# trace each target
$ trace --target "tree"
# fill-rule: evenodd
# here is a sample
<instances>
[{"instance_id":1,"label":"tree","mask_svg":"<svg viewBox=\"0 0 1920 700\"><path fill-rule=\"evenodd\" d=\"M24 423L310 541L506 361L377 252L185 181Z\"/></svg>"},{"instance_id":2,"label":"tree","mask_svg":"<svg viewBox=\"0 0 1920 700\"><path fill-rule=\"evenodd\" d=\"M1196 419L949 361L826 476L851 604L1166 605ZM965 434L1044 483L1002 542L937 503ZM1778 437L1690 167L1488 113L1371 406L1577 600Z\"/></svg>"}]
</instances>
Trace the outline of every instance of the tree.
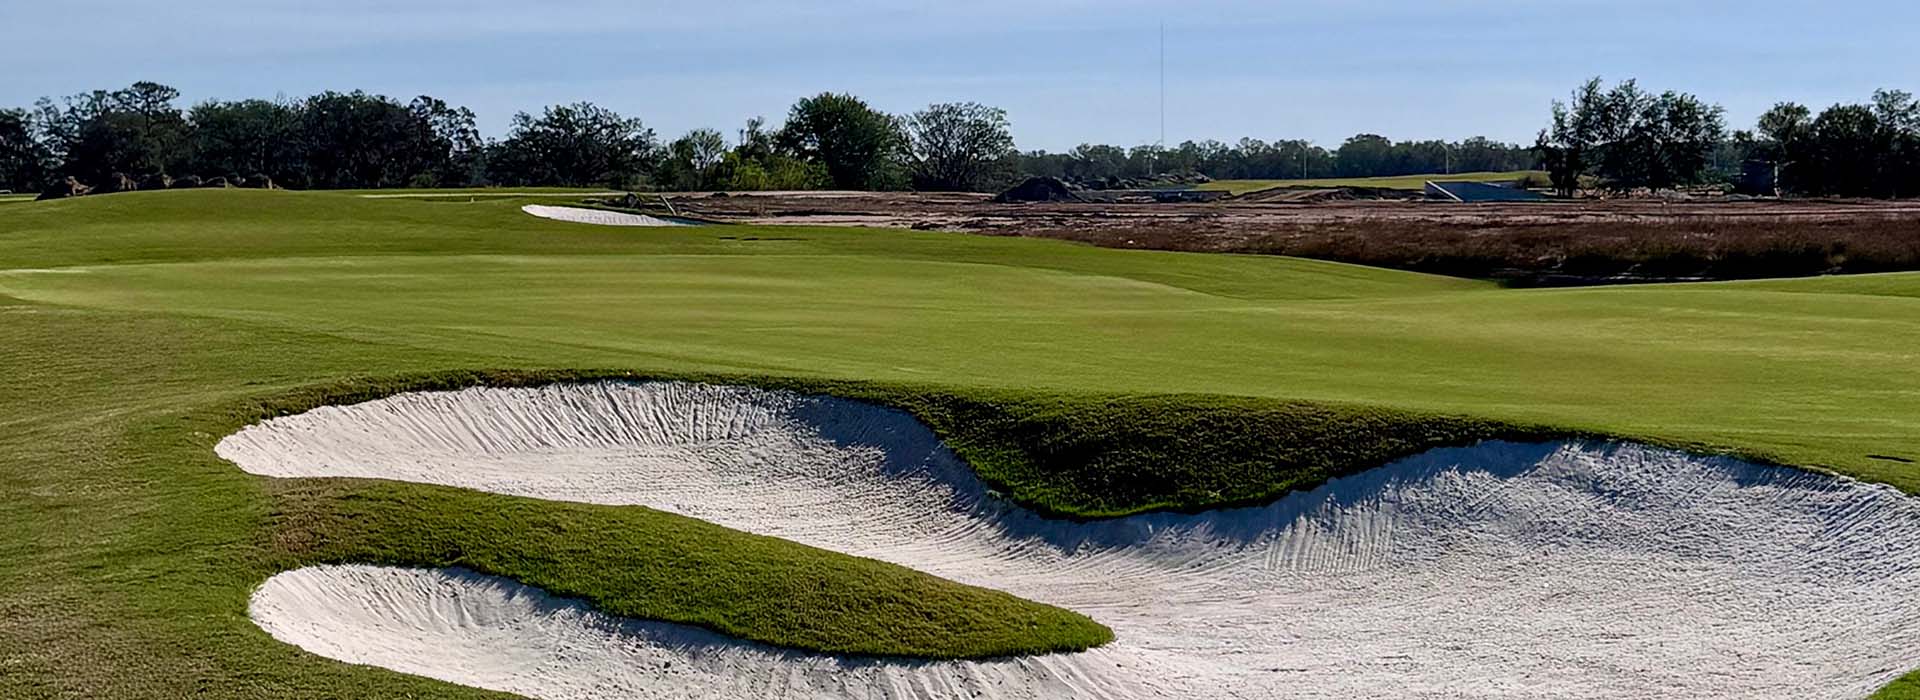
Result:
<instances>
[{"instance_id":1,"label":"tree","mask_svg":"<svg viewBox=\"0 0 1920 700\"><path fill-rule=\"evenodd\" d=\"M724 138L716 129L695 129L671 143L667 149L666 174L662 182L673 189L685 191L711 189L717 184L717 170L728 152Z\"/></svg>"},{"instance_id":2,"label":"tree","mask_svg":"<svg viewBox=\"0 0 1920 700\"><path fill-rule=\"evenodd\" d=\"M1712 172L1712 155L1727 135L1723 108L1705 102L1690 94L1669 91L1661 94L1648 118L1661 167L1647 184L1653 188L1662 188L1700 184L1707 181L1707 175Z\"/></svg>"},{"instance_id":3,"label":"tree","mask_svg":"<svg viewBox=\"0 0 1920 700\"><path fill-rule=\"evenodd\" d=\"M49 174L51 156L36 136L32 113L18 109L0 109L0 189L19 191L36 191L44 185Z\"/></svg>"},{"instance_id":4,"label":"tree","mask_svg":"<svg viewBox=\"0 0 1920 700\"><path fill-rule=\"evenodd\" d=\"M306 183L316 188L401 187L428 184L419 176L441 165L435 155L439 145L433 142L431 130L412 109L387 97L357 91L352 93L325 92L308 98L300 108L296 137L302 147ZM224 173L243 176L249 173Z\"/></svg>"},{"instance_id":5,"label":"tree","mask_svg":"<svg viewBox=\"0 0 1920 700\"><path fill-rule=\"evenodd\" d=\"M1069 152L1065 169L1069 178L1082 181L1098 181L1119 178L1124 174L1128 160L1126 151L1119 147L1108 145L1081 144Z\"/></svg>"},{"instance_id":6,"label":"tree","mask_svg":"<svg viewBox=\"0 0 1920 700\"><path fill-rule=\"evenodd\" d=\"M1391 173L1391 158L1393 143L1385 137L1373 134L1361 134L1348 138L1335 153L1337 172L1344 177L1362 177Z\"/></svg>"},{"instance_id":7,"label":"tree","mask_svg":"<svg viewBox=\"0 0 1920 700\"><path fill-rule=\"evenodd\" d=\"M745 151L737 149L726 154L716 172L716 178L724 189L746 191L822 189L831 186L831 179L822 165L775 153L757 160L746 157Z\"/></svg>"},{"instance_id":8,"label":"tree","mask_svg":"<svg viewBox=\"0 0 1920 700\"><path fill-rule=\"evenodd\" d=\"M1752 140L1752 158L1778 171L1777 186L1798 194L1857 197L1900 197L1920 192L1920 103L1904 91L1878 90L1867 104L1835 104L1815 117L1807 107L1792 103L1780 103L1759 118Z\"/></svg>"},{"instance_id":9,"label":"tree","mask_svg":"<svg viewBox=\"0 0 1920 700\"><path fill-rule=\"evenodd\" d=\"M1911 93L1895 90L1877 90L1872 97L1873 110L1880 126L1882 192L1889 197L1910 196L1920 191L1920 105Z\"/></svg>"},{"instance_id":10,"label":"tree","mask_svg":"<svg viewBox=\"0 0 1920 700\"><path fill-rule=\"evenodd\" d=\"M767 190L798 190L819 189L831 186L831 180L823 164L803 160L784 151L777 142L777 135L766 130L764 118L754 117L739 132L739 144L725 154L713 170L712 179L718 187L730 190L762 191Z\"/></svg>"},{"instance_id":11,"label":"tree","mask_svg":"<svg viewBox=\"0 0 1920 700\"><path fill-rule=\"evenodd\" d=\"M1771 172L1774 188L1803 192L1810 190L1810 170L1817 168L1809 152L1811 133L1812 114L1809 108L1795 103L1783 102L1776 104L1758 119L1756 132L1753 136L1752 157L1758 160Z\"/></svg>"},{"instance_id":12,"label":"tree","mask_svg":"<svg viewBox=\"0 0 1920 700\"><path fill-rule=\"evenodd\" d=\"M891 116L875 110L858 98L848 94L824 93L797 101L776 140L781 148L803 159L823 165L836 188L868 190L895 189L904 184L899 162L903 151L903 140L899 123Z\"/></svg>"},{"instance_id":13,"label":"tree","mask_svg":"<svg viewBox=\"0 0 1920 700\"><path fill-rule=\"evenodd\" d=\"M454 108L444 101L422 94L407 105L415 121L415 135L417 170L414 180L427 179L426 186L457 187L479 184L485 181L484 162L485 148L477 127L476 115L466 107Z\"/></svg>"},{"instance_id":14,"label":"tree","mask_svg":"<svg viewBox=\"0 0 1920 700\"><path fill-rule=\"evenodd\" d=\"M613 111L587 102L547 107L539 118L524 112L515 115L509 138L497 145L489 159L489 173L496 182L519 185L602 186L640 190L648 184L657 156L658 146L654 132L637 119L628 119Z\"/></svg>"},{"instance_id":15,"label":"tree","mask_svg":"<svg viewBox=\"0 0 1920 700\"><path fill-rule=\"evenodd\" d=\"M1452 172L1505 172L1525 169L1533 165L1532 160L1524 156L1521 149L1511 145L1476 136L1465 140L1452 146L1450 159Z\"/></svg>"},{"instance_id":16,"label":"tree","mask_svg":"<svg viewBox=\"0 0 1920 700\"><path fill-rule=\"evenodd\" d=\"M244 100L235 102L208 101L195 106L188 112L191 129L188 164L179 174L266 174L277 183L305 187L304 155L296 140L301 116L296 106L262 100Z\"/></svg>"},{"instance_id":17,"label":"tree","mask_svg":"<svg viewBox=\"0 0 1920 700\"><path fill-rule=\"evenodd\" d=\"M1814 167L1809 168L1810 179L1816 193L1844 196L1875 196L1881 193L1883 142L1882 124L1872 108L1861 105L1836 105L1821 113L1812 123L1811 133Z\"/></svg>"},{"instance_id":18,"label":"tree","mask_svg":"<svg viewBox=\"0 0 1920 700\"><path fill-rule=\"evenodd\" d=\"M913 184L917 189L945 191L979 191L1006 180L1011 157L1016 153L1009 123L1003 110L969 102L935 104L910 116L905 123L913 171Z\"/></svg>"},{"instance_id":19,"label":"tree","mask_svg":"<svg viewBox=\"0 0 1920 700\"><path fill-rule=\"evenodd\" d=\"M749 119L745 125L739 132L739 142L734 152L749 160L764 160L774 155L777 149L776 135L765 130L765 119L761 117L754 117Z\"/></svg>"},{"instance_id":20,"label":"tree","mask_svg":"<svg viewBox=\"0 0 1920 700\"><path fill-rule=\"evenodd\" d=\"M149 82L142 82L112 92L99 90L65 98L59 105L45 98L37 103L38 120L53 154L60 162L60 171L86 182L100 183L116 172L135 176L164 172L185 162L187 127L185 117L173 103L180 93L171 87Z\"/></svg>"},{"instance_id":21,"label":"tree","mask_svg":"<svg viewBox=\"0 0 1920 700\"><path fill-rule=\"evenodd\" d=\"M1718 106L1705 104L1693 95L1669 91L1656 96L1641 90L1632 79L1605 90L1600 78L1591 79L1575 90L1569 103L1553 102L1551 126L1542 131L1535 150L1548 165L1557 190L1570 194L1577 188L1579 177L1592 174L1606 188L1622 192L1638 188L1663 189L1702 182L1709 172L1710 157L1724 137L1724 111Z\"/></svg>"}]
</instances>

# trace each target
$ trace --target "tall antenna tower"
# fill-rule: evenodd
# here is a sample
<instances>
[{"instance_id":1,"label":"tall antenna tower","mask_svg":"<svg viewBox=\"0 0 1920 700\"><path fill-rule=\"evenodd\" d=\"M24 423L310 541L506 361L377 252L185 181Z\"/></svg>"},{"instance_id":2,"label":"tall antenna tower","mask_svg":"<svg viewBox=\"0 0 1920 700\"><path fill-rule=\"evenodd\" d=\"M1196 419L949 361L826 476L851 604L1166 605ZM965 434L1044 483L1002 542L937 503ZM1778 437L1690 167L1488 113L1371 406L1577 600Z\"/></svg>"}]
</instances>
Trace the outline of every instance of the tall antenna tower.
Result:
<instances>
[{"instance_id":1,"label":"tall antenna tower","mask_svg":"<svg viewBox=\"0 0 1920 700\"><path fill-rule=\"evenodd\" d=\"M1152 168L1154 175L1159 174L1158 167L1158 161L1163 157L1166 143L1166 66L1165 62L1166 46L1166 27L1163 19L1159 27L1159 135Z\"/></svg>"}]
</instances>

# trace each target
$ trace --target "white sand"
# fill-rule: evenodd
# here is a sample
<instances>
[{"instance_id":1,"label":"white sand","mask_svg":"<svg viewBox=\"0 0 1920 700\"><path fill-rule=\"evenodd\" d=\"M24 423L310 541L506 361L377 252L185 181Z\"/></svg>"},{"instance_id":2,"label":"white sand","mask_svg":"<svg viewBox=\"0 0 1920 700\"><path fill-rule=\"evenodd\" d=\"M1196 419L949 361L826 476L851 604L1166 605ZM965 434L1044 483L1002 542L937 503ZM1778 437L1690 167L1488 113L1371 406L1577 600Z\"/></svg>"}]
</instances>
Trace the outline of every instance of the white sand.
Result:
<instances>
[{"instance_id":1,"label":"white sand","mask_svg":"<svg viewBox=\"0 0 1920 700\"><path fill-rule=\"evenodd\" d=\"M669 697L1781 698L1860 698L1920 663L1920 503L1892 490L1819 475L1631 446L1491 444L1430 452L1261 507L1196 515L1154 514L1086 525L1044 520L991 499L964 466L908 415L853 402L731 387L613 384L419 393L270 420L222 440L217 452L251 472L272 476L376 476L561 500L644 505L920 570L1081 611L1115 629L1117 642L1092 652L980 663L877 661L791 654L672 624L612 619L517 584L458 571L321 566L276 575L255 594L251 614L274 637L325 656L540 698Z\"/></svg>"},{"instance_id":2,"label":"white sand","mask_svg":"<svg viewBox=\"0 0 1920 700\"><path fill-rule=\"evenodd\" d=\"M538 217L570 222L612 226L653 227L684 226L689 224L678 221L646 215L567 206L526 205L521 208L525 213Z\"/></svg>"}]
</instances>

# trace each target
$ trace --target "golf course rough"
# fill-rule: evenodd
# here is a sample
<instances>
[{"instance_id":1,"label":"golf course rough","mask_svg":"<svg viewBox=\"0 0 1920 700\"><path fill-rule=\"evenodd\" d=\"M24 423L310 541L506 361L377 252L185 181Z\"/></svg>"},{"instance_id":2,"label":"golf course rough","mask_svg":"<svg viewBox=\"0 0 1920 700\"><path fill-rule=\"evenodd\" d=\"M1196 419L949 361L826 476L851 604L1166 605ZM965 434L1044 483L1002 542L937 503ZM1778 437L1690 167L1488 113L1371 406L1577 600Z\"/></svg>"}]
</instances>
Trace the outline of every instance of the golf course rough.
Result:
<instances>
[{"instance_id":1,"label":"golf course rough","mask_svg":"<svg viewBox=\"0 0 1920 700\"><path fill-rule=\"evenodd\" d=\"M1893 489L1796 470L1629 445L1492 443L1430 451L1261 506L1196 514L1154 513L1088 523L1046 519L997 498L928 429L901 411L813 394L682 382L598 383L411 393L269 419L221 440L216 451L249 472L278 477L368 477L437 484L543 499L652 507L755 533L896 564L1085 613L1116 630L1115 642L1084 652L972 661L910 661L795 653L668 623L621 619L517 583L462 570L318 565L274 576L253 595L252 617L274 637L328 657L540 698L635 697L1344 697L1395 696L1861 698L1920 662L1920 502Z\"/></svg>"},{"instance_id":2,"label":"golf course rough","mask_svg":"<svg viewBox=\"0 0 1920 700\"><path fill-rule=\"evenodd\" d=\"M1297 481L1286 466L1186 484L1209 471L1153 469L1117 490L1097 477L1160 463L1161 451L1075 466L1074 492L1019 481L1090 440L1067 432L1095 419L1115 428L1192 403L1221 418L1189 443L1289 435L1288 425L1236 423L1237 406L1300 407L1464 418L1499 426L1549 426L1559 438L1606 436L1828 470L1920 494L1920 272L1729 283L1516 291L1485 282L1280 257L1115 251L1053 241L827 227L671 227L632 231L542 220L486 193L381 200L321 192L181 189L0 206L0 617L0 697L495 697L469 687L344 664L274 642L241 612L263 580L306 565L352 562L484 570L627 617L741 626L788 648L824 648L859 639L897 654L976 654L939 635L907 639L871 605L830 636L789 636L836 603L948 597L938 607L978 619L1006 605L932 576L644 508L577 504L375 479L258 479L213 454L219 439L264 418L421 390L622 376L766 384L880 402L918 415L1012 500L1089 514L1192 507L1220 495L1245 505L1274 485L1309 485L1418 451L1325 452L1329 469ZM1014 395L1011 438L954 429L980 413L890 400L929 388L964 397ZM1920 672L1875 697L1920 700ZM1142 401L1119 412L1088 402L1117 395ZM980 449L1022 448L995 466ZM1172 421L1144 433L1186 434ZM1382 437L1363 429L1351 445ZM888 391L841 393L858 384Z\"/></svg>"}]
</instances>

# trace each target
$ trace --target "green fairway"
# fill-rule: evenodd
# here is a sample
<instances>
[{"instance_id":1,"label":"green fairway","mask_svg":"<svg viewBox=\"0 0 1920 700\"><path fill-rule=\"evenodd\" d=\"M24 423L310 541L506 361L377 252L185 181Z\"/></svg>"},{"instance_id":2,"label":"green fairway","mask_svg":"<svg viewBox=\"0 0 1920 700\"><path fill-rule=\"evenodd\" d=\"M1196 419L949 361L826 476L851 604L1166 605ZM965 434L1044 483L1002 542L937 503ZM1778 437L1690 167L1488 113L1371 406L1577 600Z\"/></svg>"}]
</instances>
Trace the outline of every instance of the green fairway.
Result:
<instances>
[{"instance_id":1,"label":"green fairway","mask_svg":"<svg viewBox=\"0 0 1920 700\"><path fill-rule=\"evenodd\" d=\"M1920 492L1920 273L1717 284L1539 290L1298 259L1107 250L1054 241L867 229L704 227L633 229L562 223L522 215L519 200L452 202L253 190L193 190L113 195L0 207L0 697L82 696L335 697L343 694L498 697L452 685L325 661L273 642L245 619L248 592L271 572L320 560L462 565L520 578L630 614L689 622L793 647L941 656L1088 646L1104 632L1079 616L885 566L633 508L566 507L428 486L349 481L273 481L245 475L210 452L218 438L261 415L410 388L565 378L568 374L457 375L456 370L601 368L846 385L912 411L972 452L988 475L1030 504L1086 515L1247 500L1430 443L1511 433L1514 425L1632 437L1820 467ZM1225 478L1185 458L1114 447L1132 458L1055 466L1029 444L1000 444L978 424L1124 443L1128 428L1173 438L1197 424L1300 441L1276 452L1307 476L1248 468L1271 453L1249 447ZM1171 485L1158 491L1079 487L1054 472L1112 473L1164 468ZM1363 437L1399 443L1342 450L1323 426L1356 420ZM688 563L680 577L649 581L620 573L659 560ZM1220 424L1222 412L1263 416L1258 428ZM790 613L818 609L838 617L822 624Z\"/></svg>"},{"instance_id":2,"label":"green fairway","mask_svg":"<svg viewBox=\"0 0 1920 700\"><path fill-rule=\"evenodd\" d=\"M1214 191L1228 191L1236 195L1283 187L1363 187L1421 191L1427 181L1448 182L1509 182L1531 177L1545 182L1545 171L1511 171L1507 172L1483 172L1355 178L1328 178L1277 180L1218 180L1198 186L1196 189Z\"/></svg>"},{"instance_id":3,"label":"green fairway","mask_svg":"<svg viewBox=\"0 0 1920 700\"><path fill-rule=\"evenodd\" d=\"M451 196L498 197L568 197L573 196L619 194L623 192L601 188L547 187L510 187L506 188L403 188L336 190L317 191L312 194L329 195L354 195L369 198L431 198Z\"/></svg>"}]
</instances>

